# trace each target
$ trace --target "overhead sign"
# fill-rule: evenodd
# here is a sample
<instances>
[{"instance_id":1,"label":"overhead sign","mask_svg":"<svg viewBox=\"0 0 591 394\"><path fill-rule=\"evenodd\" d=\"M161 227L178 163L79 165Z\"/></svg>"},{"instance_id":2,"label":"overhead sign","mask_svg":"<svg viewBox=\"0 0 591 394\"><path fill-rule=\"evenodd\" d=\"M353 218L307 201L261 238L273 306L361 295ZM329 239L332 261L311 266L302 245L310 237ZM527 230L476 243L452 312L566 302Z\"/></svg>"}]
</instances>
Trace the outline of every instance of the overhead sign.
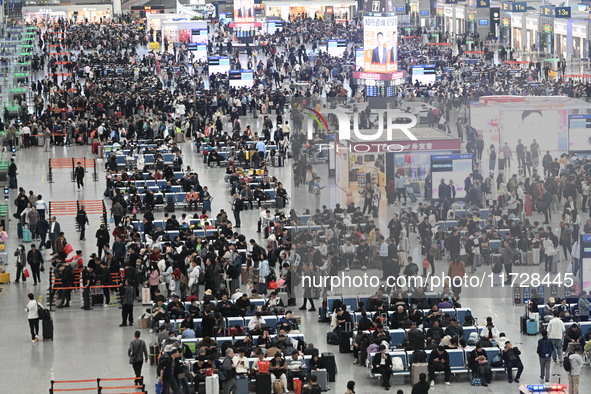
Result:
<instances>
[{"instance_id":1,"label":"overhead sign","mask_svg":"<svg viewBox=\"0 0 591 394\"><path fill-rule=\"evenodd\" d=\"M489 8L490 6L490 0L477 0L477 8Z\"/></svg>"},{"instance_id":2,"label":"overhead sign","mask_svg":"<svg viewBox=\"0 0 591 394\"><path fill-rule=\"evenodd\" d=\"M525 2L505 2L501 3L501 10L505 12L526 12L527 10L527 3Z\"/></svg>"},{"instance_id":3,"label":"overhead sign","mask_svg":"<svg viewBox=\"0 0 591 394\"><path fill-rule=\"evenodd\" d=\"M559 7L555 7L555 17L558 18L570 18L571 16L571 7L568 7L563 6Z\"/></svg>"}]
</instances>

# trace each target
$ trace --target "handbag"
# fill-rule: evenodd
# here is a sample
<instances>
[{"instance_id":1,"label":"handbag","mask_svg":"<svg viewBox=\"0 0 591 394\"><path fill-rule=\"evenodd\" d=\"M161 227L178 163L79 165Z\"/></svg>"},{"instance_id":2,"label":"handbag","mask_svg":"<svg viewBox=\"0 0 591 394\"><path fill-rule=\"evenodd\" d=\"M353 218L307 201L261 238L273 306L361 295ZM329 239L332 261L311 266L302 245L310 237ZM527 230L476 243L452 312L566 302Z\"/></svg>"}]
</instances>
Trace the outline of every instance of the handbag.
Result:
<instances>
[{"instance_id":1,"label":"handbag","mask_svg":"<svg viewBox=\"0 0 591 394\"><path fill-rule=\"evenodd\" d=\"M430 267L430 263L428 259L424 259L423 262L422 267L426 269Z\"/></svg>"},{"instance_id":2,"label":"handbag","mask_svg":"<svg viewBox=\"0 0 591 394\"><path fill-rule=\"evenodd\" d=\"M109 218L109 223L114 223L114 218L112 217Z\"/></svg>"},{"instance_id":3,"label":"handbag","mask_svg":"<svg viewBox=\"0 0 591 394\"><path fill-rule=\"evenodd\" d=\"M474 377L473 379L472 377L471 384L473 386L482 386L483 382L482 383L482 378L478 377Z\"/></svg>"},{"instance_id":4,"label":"handbag","mask_svg":"<svg viewBox=\"0 0 591 394\"><path fill-rule=\"evenodd\" d=\"M66 246L64 248L64 253L67 255L71 253L72 251L73 253L73 248L71 244L66 244Z\"/></svg>"},{"instance_id":5,"label":"handbag","mask_svg":"<svg viewBox=\"0 0 591 394\"><path fill-rule=\"evenodd\" d=\"M29 278L30 276L30 274L28 268L25 268L23 274L23 275L25 278Z\"/></svg>"}]
</instances>

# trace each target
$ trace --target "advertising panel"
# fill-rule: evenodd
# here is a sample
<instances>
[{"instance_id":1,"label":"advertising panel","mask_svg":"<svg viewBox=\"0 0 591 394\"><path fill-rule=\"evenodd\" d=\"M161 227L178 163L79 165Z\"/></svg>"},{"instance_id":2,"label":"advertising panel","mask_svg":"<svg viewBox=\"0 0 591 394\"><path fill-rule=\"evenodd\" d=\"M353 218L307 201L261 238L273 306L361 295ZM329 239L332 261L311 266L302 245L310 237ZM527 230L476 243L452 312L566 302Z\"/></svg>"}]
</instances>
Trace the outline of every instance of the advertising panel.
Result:
<instances>
[{"instance_id":1,"label":"advertising panel","mask_svg":"<svg viewBox=\"0 0 591 394\"><path fill-rule=\"evenodd\" d=\"M452 180L456 193L456 199L462 199L466 196L466 192L464 188L464 181L472 172L472 154L460 154L458 155L437 155L431 156L431 171L433 182L432 195L432 199L437 200L439 199L439 186L442 179L449 185Z\"/></svg>"},{"instance_id":2,"label":"advertising panel","mask_svg":"<svg viewBox=\"0 0 591 394\"><path fill-rule=\"evenodd\" d=\"M397 16L390 16L388 17L364 17L363 21L364 31L364 71L370 72L385 73L392 72L397 70L397 45L398 41L397 32Z\"/></svg>"},{"instance_id":3,"label":"advertising panel","mask_svg":"<svg viewBox=\"0 0 591 394\"><path fill-rule=\"evenodd\" d=\"M245 23L243 22L251 23L255 21L255 17L254 0L234 0L234 21L238 23Z\"/></svg>"},{"instance_id":4,"label":"advertising panel","mask_svg":"<svg viewBox=\"0 0 591 394\"><path fill-rule=\"evenodd\" d=\"M254 70L230 70L228 73L229 79L229 83L230 87L252 87L254 83Z\"/></svg>"}]
</instances>

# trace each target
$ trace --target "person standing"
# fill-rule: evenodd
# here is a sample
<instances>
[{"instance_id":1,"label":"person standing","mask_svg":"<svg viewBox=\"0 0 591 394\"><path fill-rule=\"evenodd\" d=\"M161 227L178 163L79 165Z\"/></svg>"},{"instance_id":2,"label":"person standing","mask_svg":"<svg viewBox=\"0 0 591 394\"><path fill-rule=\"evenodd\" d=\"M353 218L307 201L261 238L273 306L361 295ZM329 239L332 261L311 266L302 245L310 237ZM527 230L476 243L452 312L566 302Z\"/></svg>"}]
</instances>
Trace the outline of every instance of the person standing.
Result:
<instances>
[{"instance_id":1,"label":"person standing","mask_svg":"<svg viewBox=\"0 0 591 394\"><path fill-rule=\"evenodd\" d=\"M582 350L581 345L576 345L574 348L574 353L568 356L570 363L570 371L568 371L569 387L569 394L579 394L579 384L580 376L583 364L583 360L581 356Z\"/></svg>"},{"instance_id":2,"label":"person standing","mask_svg":"<svg viewBox=\"0 0 591 394\"><path fill-rule=\"evenodd\" d=\"M48 127L47 126L44 130L43 134L44 144L44 150L45 152L49 152L50 151L51 137L51 133Z\"/></svg>"},{"instance_id":3,"label":"person standing","mask_svg":"<svg viewBox=\"0 0 591 394\"><path fill-rule=\"evenodd\" d=\"M240 213L243 209L243 200L239 197L237 193L233 193L233 198L231 202L231 208L234 215L235 221L235 225L232 227L236 228L240 228L241 223L240 218Z\"/></svg>"},{"instance_id":4,"label":"person standing","mask_svg":"<svg viewBox=\"0 0 591 394\"><path fill-rule=\"evenodd\" d=\"M74 284L74 275L72 267L69 263L64 263L59 267L62 291L62 299L61 303L56 307L59 308L70 307L71 295L71 289Z\"/></svg>"},{"instance_id":5,"label":"person standing","mask_svg":"<svg viewBox=\"0 0 591 394\"><path fill-rule=\"evenodd\" d=\"M551 358L553 350L552 343L548 337L548 333L545 329L541 331L542 338L538 340L537 353L539 357L540 369L540 379L544 379L547 384L550 379L550 374Z\"/></svg>"},{"instance_id":6,"label":"person standing","mask_svg":"<svg viewBox=\"0 0 591 394\"><path fill-rule=\"evenodd\" d=\"M24 272L26 267L26 257L24 245L20 244L14 254L16 258L16 264L17 270L15 284L18 283L21 277L23 282L26 282L26 277Z\"/></svg>"},{"instance_id":7,"label":"person standing","mask_svg":"<svg viewBox=\"0 0 591 394\"><path fill-rule=\"evenodd\" d=\"M537 170L539 166L539 158L541 151L539 145L536 140L537 139L533 139L533 141L531 145L530 144L530 149L532 160L532 164L533 170L537 172Z\"/></svg>"},{"instance_id":8,"label":"person standing","mask_svg":"<svg viewBox=\"0 0 591 394\"><path fill-rule=\"evenodd\" d=\"M140 376L141 378L142 367L144 362L148 363L148 354L145 342L140 339L141 333L140 331L135 331L134 335L134 339L130 342L128 350L129 363L132 364L136 378L139 378L134 381L135 385L140 385L141 383Z\"/></svg>"},{"instance_id":9,"label":"person standing","mask_svg":"<svg viewBox=\"0 0 591 394\"><path fill-rule=\"evenodd\" d=\"M85 240L85 228L88 223L89 225L89 222L87 214L85 210L85 206L83 204L78 211L75 219L77 224L78 224L80 232L80 240Z\"/></svg>"},{"instance_id":10,"label":"person standing","mask_svg":"<svg viewBox=\"0 0 591 394\"><path fill-rule=\"evenodd\" d=\"M511 275L513 263L517 254L517 253L511 245L509 241L505 239L504 243L503 260L506 278L505 285L510 284L512 280Z\"/></svg>"},{"instance_id":11,"label":"person standing","mask_svg":"<svg viewBox=\"0 0 591 394\"><path fill-rule=\"evenodd\" d=\"M32 270L31 274L33 278L34 286L41 283L40 273L43 268L43 264L44 260L42 255L39 249L37 249L35 244L31 244L31 250L27 254L27 261Z\"/></svg>"},{"instance_id":12,"label":"person standing","mask_svg":"<svg viewBox=\"0 0 591 394\"><path fill-rule=\"evenodd\" d=\"M223 383L223 393L226 394L237 392L238 389L236 379L236 367L233 362L234 352L232 348L226 349L226 356L223 360L221 368L226 378Z\"/></svg>"},{"instance_id":13,"label":"person standing","mask_svg":"<svg viewBox=\"0 0 591 394\"><path fill-rule=\"evenodd\" d=\"M101 259L102 257L103 250L105 245L109 245L110 243L110 236L108 231L106 228L105 224L101 224L99 229L96 232L95 236L97 240L98 254L98 258Z\"/></svg>"},{"instance_id":14,"label":"person standing","mask_svg":"<svg viewBox=\"0 0 591 394\"><path fill-rule=\"evenodd\" d=\"M124 209L120 202L116 201L111 208L111 214L114 220L115 226L118 226L122 219L124 215Z\"/></svg>"},{"instance_id":15,"label":"person standing","mask_svg":"<svg viewBox=\"0 0 591 394\"><path fill-rule=\"evenodd\" d=\"M59 236L61 232L61 227L55 216L52 216L49 228L49 239L51 243L51 247L53 252L55 253L56 251L56 241Z\"/></svg>"},{"instance_id":16,"label":"person standing","mask_svg":"<svg viewBox=\"0 0 591 394\"><path fill-rule=\"evenodd\" d=\"M10 158L10 163L8 167L9 185L10 190L11 189L16 189L18 188L17 175L17 167L14 161L14 158Z\"/></svg>"},{"instance_id":17,"label":"person standing","mask_svg":"<svg viewBox=\"0 0 591 394\"><path fill-rule=\"evenodd\" d=\"M133 286L131 286L129 279L126 279L124 285L121 289L122 311L122 322L119 327L123 327L127 326L126 321L129 321L129 326L133 326L133 308L135 291Z\"/></svg>"},{"instance_id":18,"label":"person standing","mask_svg":"<svg viewBox=\"0 0 591 394\"><path fill-rule=\"evenodd\" d=\"M76 167L74 171L74 177L79 191L82 186L82 188L84 187L84 183L85 169L82 167L81 162L78 162Z\"/></svg>"},{"instance_id":19,"label":"person standing","mask_svg":"<svg viewBox=\"0 0 591 394\"><path fill-rule=\"evenodd\" d=\"M48 232L50 228L50 225L44 217L40 217L40 218L36 225L36 232L38 236L40 241L39 245L39 250L42 250L44 248L48 248L46 245L46 241Z\"/></svg>"},{"instance_id":20,"label":"person standing","mask_svg":"<svg viewBox=\"0 0 591 394\"><path fill-rule=\"evenodd\" d=\"M464 262L459 260L458 258L454 258L449 264L448 275L451 279L451 284L452 290L455 296L459 298L462 290L461 282L462 284L462 279L459 280L459 282L453 280L457 277L462 278L466 275L465 264ZM456 282L457 283L460 283L460 286L456 286Z\"/></svg>"},{"instance_id":21,"label":"person standing","mask_svg":"<svg viewBox=\"0 0 591 394\"><path fill-rule=\"evenodd\" d=\"M420 373L419 376L419 382L413 385L411 394L428 394L430 387L429 383L427 381L427 375L424 373Z\"/></svg>"},{"instance_id":22,"label":"person standing","mask_svg":"<svg viewBox=\"0 0 591 394\"><path fill-rule=\"evenodd\" d=\"M32 341L34 343L39 341L39 335L38 337L39 329L39 309L44 307L34 299L34 294L29 292L28 297L28 302L25 308L25 310L27 313L29 325Z\"/></svg>"}]
</instances>

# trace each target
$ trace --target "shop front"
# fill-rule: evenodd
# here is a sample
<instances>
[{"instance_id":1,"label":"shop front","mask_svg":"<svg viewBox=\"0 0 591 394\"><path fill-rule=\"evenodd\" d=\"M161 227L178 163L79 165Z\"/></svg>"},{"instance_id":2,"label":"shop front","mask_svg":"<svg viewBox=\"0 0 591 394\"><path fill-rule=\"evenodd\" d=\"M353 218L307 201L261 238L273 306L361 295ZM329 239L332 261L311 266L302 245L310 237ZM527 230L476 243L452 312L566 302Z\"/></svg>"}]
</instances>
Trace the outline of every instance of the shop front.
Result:
<instances>
[{"instance_id":1,"label":"shop front","mask_svg":"<svg viewBox=\"0 0 591 394\"><path fill-rule=\"evenodd\" d=\"M523 50L526 45L525 40L524 33L526 29L524 28L525 24L525 18L524 14L516 13L511 13L509 17L510 19L510 24L509 28L511 32L510 35L510 41L511 47L516 49Z\"/></svg>"},{"instance_id":2,"label":"shop front","mask_svg":"<svg viewBox=\"0 0 591 394\"><path fill-rule=\"evenodd\" d=\"M343 23L343 22L352 20L356 13L357 5L357 1L348 0L340 2L328 1L321 1L312 0L308 1L295 2L281 1L274 1L269 3L265 3L265 15L269 17L278 17L284 20L298 19L306 16L311 18L315 17Z\"/></svg>"},{"instance_id":3,"label":"shop front","mask_svg":"<svg viewBox=\"0 0 591 394\"><path fill-rule=\"evenodd\" d=\"M589 57L588 45L587 38L588 22L580 20L569 20L568 22L573 25L571 29L572 33L572 50L571 54L576 58Z\"/></svg>"},{"instance_id":4,"label":"shop front","mask_svg":"<svg viewBox=\"0 0 591 394\"><path fill-rule=\"evenodd\" d=\"M541 34L539 33L540 29L540 25L538 20L538 16L534 15L526 15L525 21L526 27L526 34L525 41L524 45L527 45L527 48L530 49L534 48L539 49L541 48Z\"/></svg>"},{"instance_id":5,"label":"shop front","mask_svg":"<svg viewBox=\"0 0 591 394\"><path fill-rule=\"evenodd\" d=\"M34 23L43 24L51 21L55 21L60 18L65 19L71 19L79 23L96 23L110 21L113 12L112 5L85 5L57 6L25 6L22 10L23 16L25 23L30 24Z\"/></svg>"},{"instance_id":6,"label":"shop front","mask_svg":"<svg viewBox=\"0 0 591 394\"><path fill-rule=\"evenodd\" d=\"M554 52L557 56L562 58L567 56L567 20L563 19L555 19L554 26L554 40L555 48Z\"/></svg>"}]
</instances>

